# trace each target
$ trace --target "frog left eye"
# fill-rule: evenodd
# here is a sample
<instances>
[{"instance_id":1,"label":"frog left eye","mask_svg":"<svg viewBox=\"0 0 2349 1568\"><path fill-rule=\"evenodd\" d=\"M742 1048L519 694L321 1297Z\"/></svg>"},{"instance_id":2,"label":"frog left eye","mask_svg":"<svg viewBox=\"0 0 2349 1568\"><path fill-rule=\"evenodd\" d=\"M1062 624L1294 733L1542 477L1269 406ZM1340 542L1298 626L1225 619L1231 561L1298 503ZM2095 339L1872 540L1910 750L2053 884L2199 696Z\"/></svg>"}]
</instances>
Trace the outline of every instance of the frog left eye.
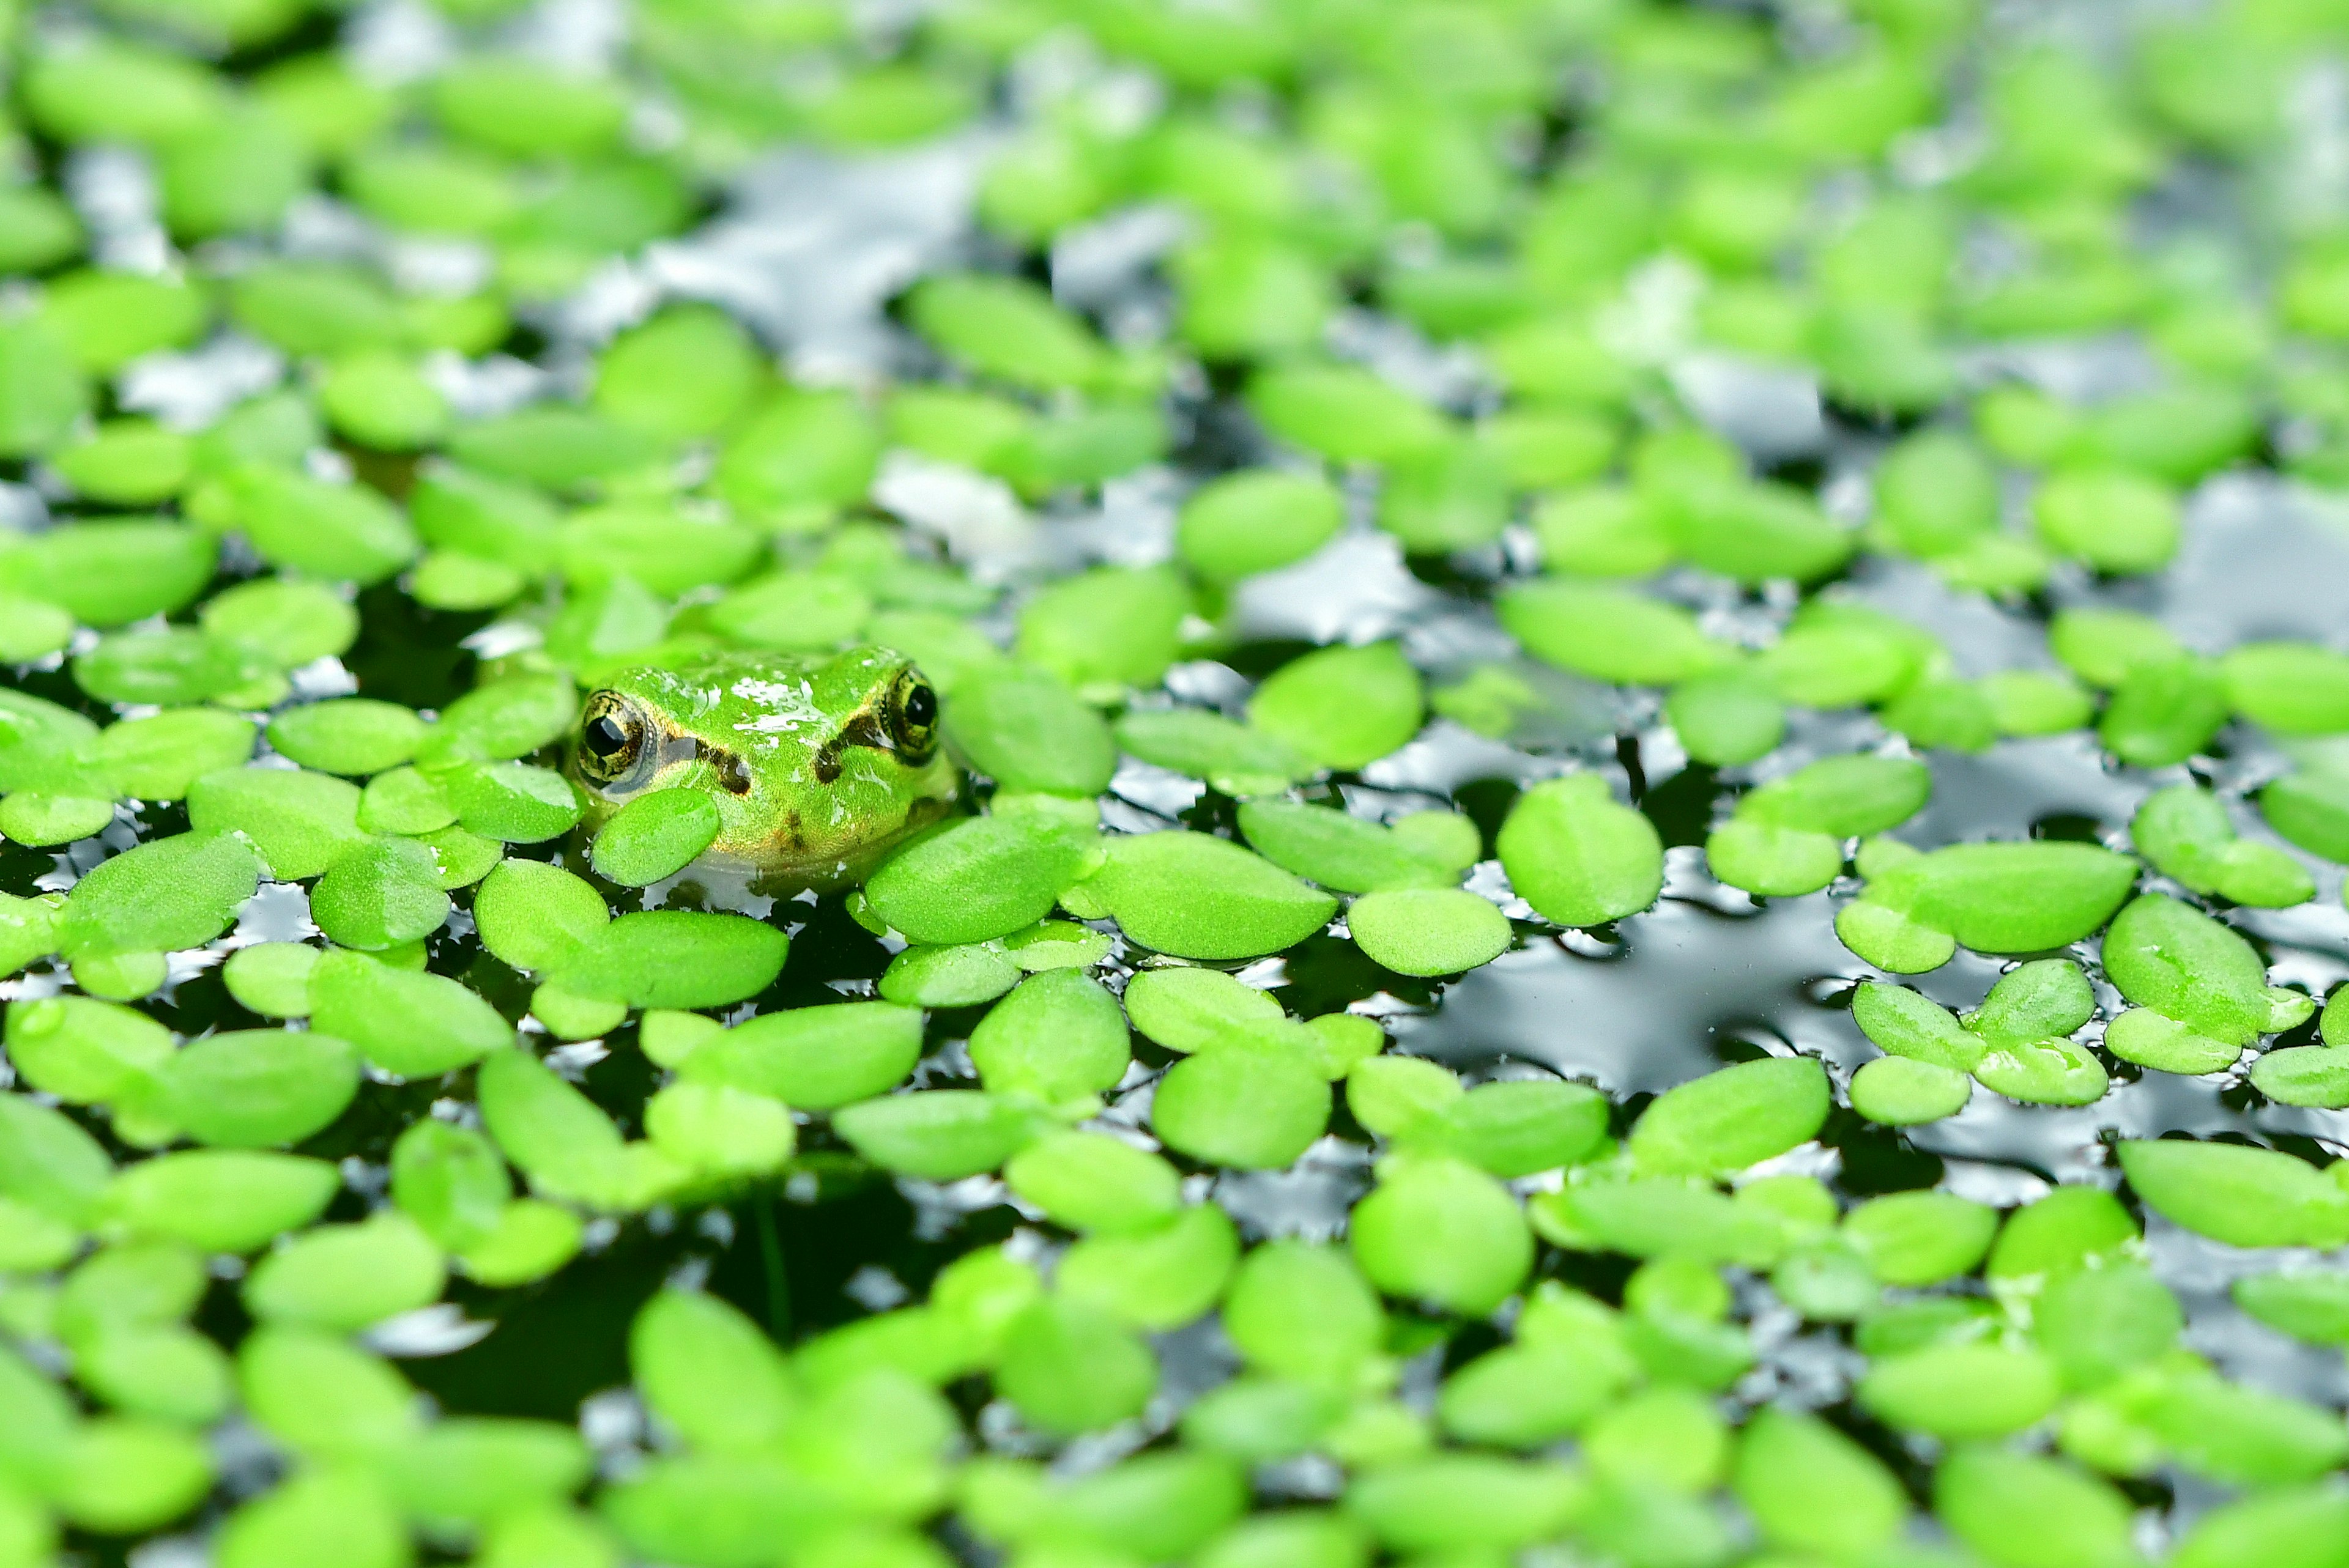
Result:
<instances>
[{"instance_id":1,"label":"frog left eye","mask_svg":"<svg viewBox=\"0 0 2349 1568\"><path fill-rule=\"evenodd\" d=\"M593 782L608 786L628 775L647 753L647 727L643 717L626 699L613 693L600 692L591 698L583 718L578 746L578 761L581 773Z\"/></svg>"},{"instance_id":2,"label":"frog left eye","mask_svg":"<svg viewBox=\"0 0 2349 1568\"><path fill-rule=\"evenodd\" d=\"M889 725L894 748L905 761L917 764L926 760L936 746L936 727L939 714L939 702L934 687L917 672L908 671L899 681L889 706Z\"/></svg>"}]
</instances>

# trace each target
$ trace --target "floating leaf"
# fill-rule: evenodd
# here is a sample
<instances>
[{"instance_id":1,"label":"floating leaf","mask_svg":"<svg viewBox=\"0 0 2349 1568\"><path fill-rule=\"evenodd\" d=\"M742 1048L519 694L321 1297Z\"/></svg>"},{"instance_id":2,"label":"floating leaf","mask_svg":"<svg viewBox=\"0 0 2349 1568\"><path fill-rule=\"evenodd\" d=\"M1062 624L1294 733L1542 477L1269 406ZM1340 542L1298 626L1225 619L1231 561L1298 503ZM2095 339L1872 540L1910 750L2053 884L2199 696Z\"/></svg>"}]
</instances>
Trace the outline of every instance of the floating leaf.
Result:
<instances>
[{"instance_id":1,"label":"floating leaf","mask_svg":"<svg viewBox=\"0 0 2349 1568\"><path fill-rule=\"evenodd\" d=\"M1247 1169L1280 1169L1293 1163L1325 1130L1330 1108L1330 1087L1315 1063L1283 1047L1241 1043L1220 1047L1179 1061L1159 1083L1151 1105L1152 1127L1169 1146L1201 1161Z\"/></svg>"},{"instance_id":2,"label":"floating leaf","mask_svg":"<svg viewBox=\"0 0 2349 1568\"><path fill-rule=\"evenodd\" d=\"M2140 1199L2153 1210L2193 1233L2236 1246L2338 1246L2349 1234L2349 1194L2308 1163L2286 1154L2234 1143L2165 1139L2122 1141L2118 1150L2123 1171Z\"/></svg>"},{"instance_id":3,"label":"floating leaf","mask_svg":"<svg viewBox=\"0 0 2349 1568\"><path fill-rule=\"evenodd\" d=\"M1388 1174L1354 1209L1350 1227L1350 1248L1364 1274L1384 1293L1468 1316L1489 1315L1520 1286L1532 1261L1532 1238L1515 1200L1495 1180L1456 1160L1416 1158Z\"/></svg>"},{"instance_id":4,"label":"floating leaf","mask_svg":"<svg viewBox=\"0 0 2349 1568\"><path fill-rule=\"evenodd\" d=\"M882 1003L846 1003L761 1013L698 1044L678 1069L684 1080L729 1085L763 1094L802 1109L828 1110L883 1094L906 1078L922 1053L923 1022L919 1010Z\"/></svg>"},{"instance_id":5,"label":"floating leaf","mask_svg":"<svg viewBox=\"0 0 2349 1568\"><path fill-rule=\"evenodd\" d=\"M357 821L362 794L355 785L326 774L254 765L209 773L191 783L188 795L189 820L197 830L227 831L242 835L259 852L270 876L282 882L319 877L346 854L367 841Z\"/></svg>"},{"instance_id":6,"label":"floating leaf","mask_svg":"<svg viewBox=\"0 0 2349 1568\"><path fill-rule=\"evenodd\" d=\"M356 1054L347 1042L317 1031L250 1030L209 1035L179 1051L160 1074L163 1112L202 1143L237 1148L262 1148L297 1142L330 1124L347 1107L357 1090L358 1074Z\"/></svg>"},{"instance_id":7,"label":"floating leaf","mask_svg":"<svg viewBox=\"0 0 2349 1568\"><path fill-rule=\"evenodd\" d=\"M591 847L591 858L598 874L623 886L647 886L686 868L715 841L722 823L716 802L705 792L677 788L648 791L629 800L599 830Z\"/></svg>"},{"instance_id":8,"label":"floating leaf","mask_svg":"<svg viewBox=\"0 0 2349 1568\"><path fill-rule=\"evenodd\" d=\"M1519 797L1499 831L1495 848L1515 890L1545 917L1565 925L1595 925L1650 908L1662 888L1663 850L1654 829L1637 812L1615 803L1604 780L1595 774L1578 774L1543 783Z\"/></svg>"},{"instance_id":9,"label":"floating leaf","mask_svg":"<svg viewBox=\"0 0 2349 1568\"><path fill-rule=\"evenodd\" d=\"M1816 1060L1792 1056L1745 1062L1713 1072L1667 1091L1650 1105L1630 1134L1626 1146L1642 1167L1658 1172L1728 1175L1787 1151L1816 1135L1832 1103L1825 1076Z\"/></svg>"},{"instance_id":10,"label":"floating leaf","mask_svg":"<svg viewBox=\"0 0 2349 1568\"><path fill-rule=\"evenodd\" d=\"M1107 862L1082 886L1099 898L1132 940L1161 952L1199 959L1237 959L1278 951L1320 930L1336 911L1337 902L1240 847L1206 834L1177 831L1120 837L1107 841Z\"/></svg>"},{"instance_id":11,"label":"floating leaf","mask_svg":"<svg viewBox=\"0 0 2349 1568\"><path fill-rule=\"evenodd\" d=\"M324 1161L274 1152L221 1150L167 1154L131 1164L117 1174L105 1201L109 1216L132 1233L177 1240L210 1252L251 1253L283 1233L307 1225L320 1214L340 1185L336 1167Z\"/></svg>"},{"instance_id":12,"label":"floating leaf","mask_svg":"<svg viewBox=\"0 0 2349 1568\"><path fill-rule=\"evenodd\" d=\"M789 942L783 931L741 915L665 910L624 914L579 936L576 946L550 965L548 978L577 995L641 1007L696 1008L723 1006L757 995L771 984L782 966Z\"/></svg>"},{"instance_id":13,"label":"floating leaf","mask_svg":"<svg viewBox=\"0 0 2349 1568\"><path fill-rule=\"evenodd\" d=\"M313 1228L262 1258L245 1280L241 1295L248 1310L261 1322L298 1324L348 1332L429 1305L440 1296L445 1277L441 1251L412 1220L394 1210L361 1222Z\"/></svg>"},{"instance_id":14,"label":"floating leaf","mask_svg":"<svg viewBox=\"0 0 2349 1568\"><path fill-rule=\"evenodd\" d=\"M865 897L874 913L915 941L939 945L989 941L1032 924L1050 911L1061 892L1078 876L1087 850L1086 839L1066 823L1047 815L1023 813L968 819L916 840L889 857L866 882Z\"/></svg>"},{"instance_id":15,"label":"floating leaf","mask_svg":"<svg viewBox=\"0 0 2349 1568\"><path fill-rule=\"evenodd\" d=\"M834 1116L834 1129L866 1159L894 1172L929 1181L952 1181L1000 1167L1032 1134L1031 1112L1014 1099L969 1090L935 1090L872 1099L843 1109Z\"/></svg>"},{"instance_id":16,"label":"floating leaf","mask_svg":"<svg viewBox=\"0 0 2349 1568\"><path fill-rule=\"evenodd\" d=\"M1358 769L1400 748L1417 733L1425 710L1423 683L1392 643L1363 646L1326 648L1293 660L1266 679L1248 701L1250 725L1290 746L1302 757L1323 767L1343 770Z\"/></svg>"},{"instance_id":17,"label":"floating leaf","mask_svg":"<svg viewBox=\"0 0 2349 1568\"><path fill-rule=\"evenodd\" d=\"M322 932L341 945L376 953L423 939L444 924L451 905L440 885L438 868L430 850L412 840L378 836L338 858L312 891L311 911Z\"/></svg>"},{"instance_id":18,"label":"floating leaf","mask_svg":"<svg viewBox=\"0 0 2349 1568\"><path fill-rule=\"evenodd\" d=\"M412 758L428 727L413 711L396 704L358 698L348 698L290 708L273 720L268 732L273 747L302 766L337 775L365 778L398 766Z\"/></svg>"},{"instance_id":19,"label":"floating leaf","mask_svg":"<svg viewBox=\"0 0 2349 1568\"><path fill-rule=\"evenodd\" d=\"M985 1087L992 1093L1029 1095L1048 1105L1077 1100L1116 1086L1131 1063L1126 1024L1115 996L1075 969L1056 969L1031 975L992 1008L971 1033L968 1052Z\"/></svg>"},{"instance_id":20,"label":"floating leaf","mask_svg":"<svg viewBox=\"0 0 2349 1568\"><path fill-rule=\"evenodd\" d=\"M255 892L260 874L252 851L236 837L213 829L154 840L103 861L74 886L62 914L61 946L69 958L142 952L172 952L201 945L228 928L238 906Z\"/></svg>"},{"instance_id":21,"label":"floating leaf","mask_svg":"<svg viewBox=\"0 0 2349 1568\"><path fill-rule=\"evenodd\" d=\"M486 1001L459 982L440 975L406 971L357 953L330 952L320 956L306 983L312 1027L350 1041L378 1070L403 1078L429 1078L454 1070L512 1043L514 1031Z\"/></svg>"},{"instance_id":22,"label":"floating leaf","mask_svg":"<svg viewBox=\"0 0 2349 1568\"><path fill-rule=\"evenodd\" d=\"M1429 976L1454 974L1478 967L1507 951L1515 936L1508 922L1487 899L1456 889L1415 888L1373 892L1355 901L1347 913L1348 927L1357 944L1376 962L1401 974Z\"/></svg>"}]
</instances>

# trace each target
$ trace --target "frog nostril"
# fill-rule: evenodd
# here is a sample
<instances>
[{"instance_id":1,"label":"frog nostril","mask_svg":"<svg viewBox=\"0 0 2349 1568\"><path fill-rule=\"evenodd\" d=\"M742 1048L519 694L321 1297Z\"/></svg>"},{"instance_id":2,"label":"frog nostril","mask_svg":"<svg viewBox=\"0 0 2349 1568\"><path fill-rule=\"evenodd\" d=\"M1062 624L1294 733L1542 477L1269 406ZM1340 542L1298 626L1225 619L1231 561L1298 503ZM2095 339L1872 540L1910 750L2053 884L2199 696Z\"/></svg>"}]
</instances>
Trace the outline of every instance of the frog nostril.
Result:
<instances>
[{"instance_id":1,"label":"frog nostril","mask_svg":"<svg viewBox=\"0 0 2349 1568\"><path fill-rule=\"evenodd\" d=\"M747 795L751 790L753 782L749 768L742 758L730 751L712 750L709 755L709 759L717 772L719 782L730 793L739 796Z\"/></svg>"}]
</instances>

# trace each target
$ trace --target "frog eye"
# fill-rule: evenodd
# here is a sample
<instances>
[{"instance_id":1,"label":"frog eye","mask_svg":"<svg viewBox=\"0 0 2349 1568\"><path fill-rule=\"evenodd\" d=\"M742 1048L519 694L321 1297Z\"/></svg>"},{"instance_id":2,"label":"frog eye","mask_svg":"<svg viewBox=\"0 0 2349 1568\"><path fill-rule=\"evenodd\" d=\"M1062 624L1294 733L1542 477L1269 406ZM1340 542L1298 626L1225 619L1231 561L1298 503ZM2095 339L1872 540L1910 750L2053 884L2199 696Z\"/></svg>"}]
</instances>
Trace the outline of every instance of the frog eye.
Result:
<instances>
[{"instance_id":1,"label":"frog eye","mask_svg":"<svg viewBox=\"0 0 2349 1568\"><path fill-rule=\"evenodd\" d=\"M624 696L607 691L596 693L590 698L584 714L577 751L579 770L588 780L607 786L631 772L646 753L647 727L642 716Z\"/></svg>"},{"instance_id":2,"label":"frog eye","mask_svg":"<svg viewBox=\"0 0 2349 1568\"><path fill-rule=\"evenodd\" d=\"M891 737L895 748L906 762L917 764L926 761L936 746L936 727L939 715L939 702L934 687L917 672L909 670L901 676L892 695L888 714Z\"/></svg>"}]
</instances>

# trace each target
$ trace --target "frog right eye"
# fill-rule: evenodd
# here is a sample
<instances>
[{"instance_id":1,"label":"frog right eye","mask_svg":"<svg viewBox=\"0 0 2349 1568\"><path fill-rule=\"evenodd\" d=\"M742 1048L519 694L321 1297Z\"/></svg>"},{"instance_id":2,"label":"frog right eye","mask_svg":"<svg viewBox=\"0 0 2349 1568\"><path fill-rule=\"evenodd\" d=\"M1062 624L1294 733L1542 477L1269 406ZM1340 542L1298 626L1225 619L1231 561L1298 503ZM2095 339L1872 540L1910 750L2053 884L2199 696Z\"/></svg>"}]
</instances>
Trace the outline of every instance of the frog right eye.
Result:
<instances>
[{"instance_id":1,"label":"frog right eye","mask_svg":"<svg viewBox=\"0 0 2349 1568\"><path fill-rule=\"evenodd\" d=\"M647 727L642 715L625 698L609 692L599 692L590 698L583 718L578 747L578 765L583 775L599 784L611 785L633 772L647 752Z\"/></svg>"}]
</instances>

